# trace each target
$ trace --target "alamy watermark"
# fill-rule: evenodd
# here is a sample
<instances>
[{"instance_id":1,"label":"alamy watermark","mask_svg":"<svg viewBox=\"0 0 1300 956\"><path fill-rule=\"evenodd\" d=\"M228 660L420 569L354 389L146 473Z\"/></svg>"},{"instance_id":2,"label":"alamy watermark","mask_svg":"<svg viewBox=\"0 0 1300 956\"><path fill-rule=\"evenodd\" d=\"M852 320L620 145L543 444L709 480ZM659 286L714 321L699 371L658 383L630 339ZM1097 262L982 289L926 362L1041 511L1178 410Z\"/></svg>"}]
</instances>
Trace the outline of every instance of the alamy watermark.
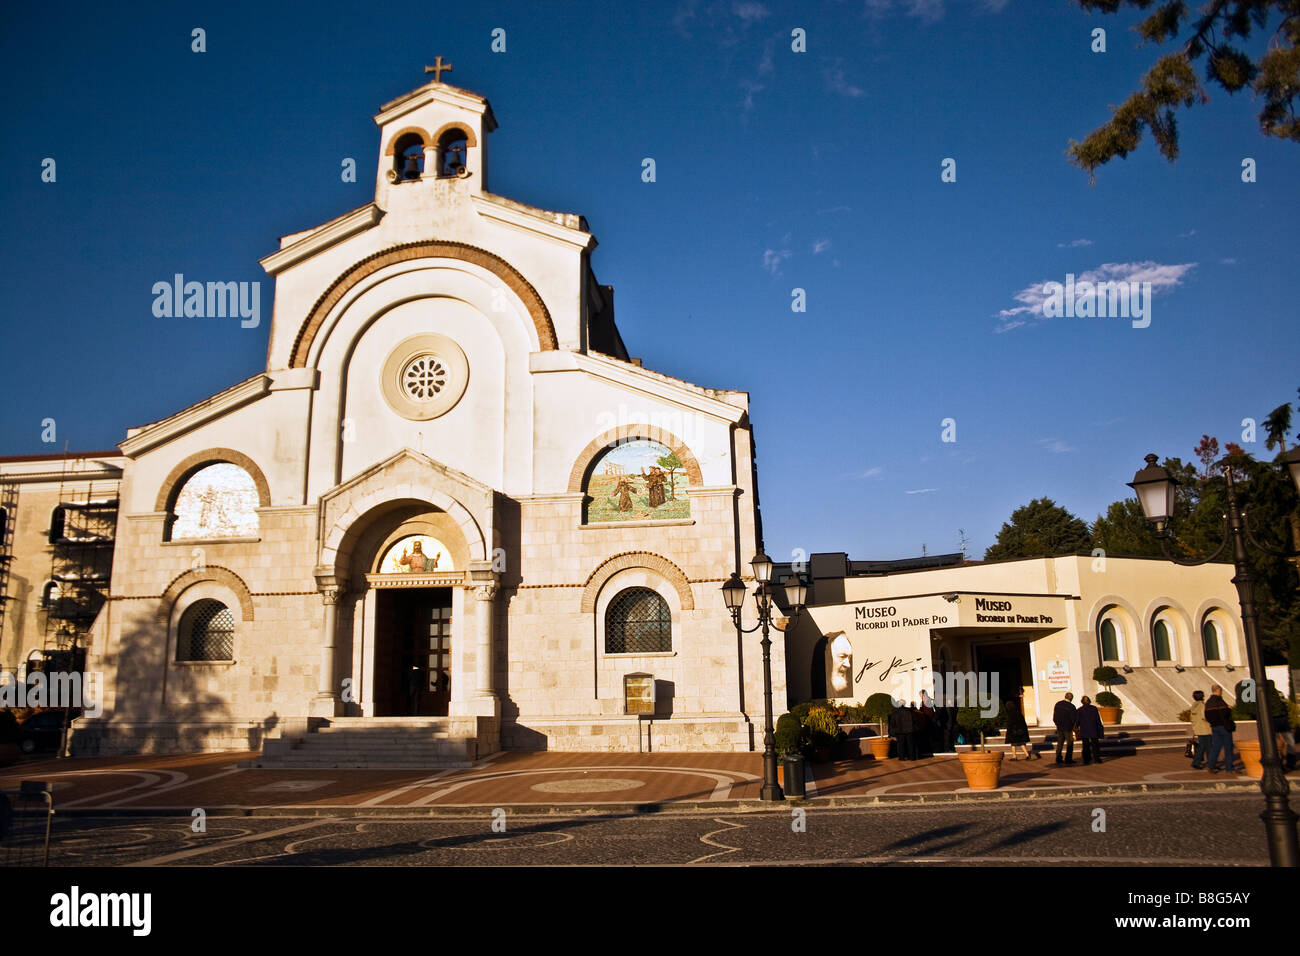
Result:
<instances>
[{"instance_id":1,"label":"alamy watermark","mask_svg":"<svg viewBox=\"0 0 1300 956\"><path fill-rule=\"evenodd\" d=\"M171 282L160 281L153 284L153 316L161 318L181 317L212 318L240 317L242 328L257 328L260 323L260 281L205 282L185 281L183 274L177 272Z\"/></svg>"},{"instance_id":2,"label":"alamy watermark","mask_svg":"<svg viewBox=\"0 0 1300 956\"><path fill-rule=\"evenodd\" d=\"M87 673L58 671L49 673L38 671L28 672L25 682L9 671L0 671L0 708L78 708L84 717L97 718L103 714L102 695L94 691L102 685L102 675L96 672Z\"/></svg>"},{"instance_id":3,"label":"alamy watermark","mask_svg":"<svg viewBox=\"0 0 1300 956\"><path fill-rule=\"evenodd\" d=\"M1043 317L1048 318L1071 317L1114 317L1131 318L1132 328L1147 328L1151 322L1152 283L1148 281L1113 280L1094 282L1085 279L1077 282L1074 273L1067 273L1065 284L1049 280L1041 290L1046 297L1042 303Z\"/></svg>"}]
</instances>

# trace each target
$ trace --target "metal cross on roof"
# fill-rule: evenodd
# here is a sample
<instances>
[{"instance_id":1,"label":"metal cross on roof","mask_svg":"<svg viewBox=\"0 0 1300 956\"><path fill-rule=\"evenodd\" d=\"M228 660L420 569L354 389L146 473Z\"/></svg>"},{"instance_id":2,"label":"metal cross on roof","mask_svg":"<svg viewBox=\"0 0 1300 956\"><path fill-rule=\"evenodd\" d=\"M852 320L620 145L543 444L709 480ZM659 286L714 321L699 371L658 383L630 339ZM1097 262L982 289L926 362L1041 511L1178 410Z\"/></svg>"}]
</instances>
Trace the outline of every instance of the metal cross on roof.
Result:
<instances>
[{"instance_id":1,"label":"metal cross on roof","mask_svg":"<svg viewBox=\"0 0 1300 956\"><path fill-rule=\"evenodd\" d=\"M435 82L441 82L440 74L444 71L450 72L453 68L450 63L444 64L440 55L436 57L435 65L431 66L426 66L423 71L427 74L432 72L435 76Z\"/></svg>"}]
</instances>

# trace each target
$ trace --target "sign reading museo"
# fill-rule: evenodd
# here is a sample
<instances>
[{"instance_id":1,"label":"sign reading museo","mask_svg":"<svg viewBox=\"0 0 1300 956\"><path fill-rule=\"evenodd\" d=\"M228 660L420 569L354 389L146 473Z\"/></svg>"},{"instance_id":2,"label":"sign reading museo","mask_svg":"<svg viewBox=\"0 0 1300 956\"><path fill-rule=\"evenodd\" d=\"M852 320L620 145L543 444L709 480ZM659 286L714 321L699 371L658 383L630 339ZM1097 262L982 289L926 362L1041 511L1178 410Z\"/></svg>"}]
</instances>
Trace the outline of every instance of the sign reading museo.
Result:
<instances>
[{"instance_id":1,"label":"sign reading museo","mask_svg":"<svg viewBox=\"0 0 1300 956\"><path fill-rule=\"evenodd\" d=\"M1054 623L1053 618L1045 613L1029 614L1014 613L1014 607L1012 601L1004 599L975 598L975 623L992 623L1038 625L1050 625Z\"/></svg>"},{"instance_id":2,"label":"sign reading museo","mask_svg":"<svg viewBox=\"0 0 1300 956\"><path fill-rule=\"evenodd\" d=\"M882 606L855 606L855 630L874 630L879 629L941 626L948 623L948 617L935 613L922 616L911 617L900 615L895 605L886 605Z\"/></svg>"}]
</instances>

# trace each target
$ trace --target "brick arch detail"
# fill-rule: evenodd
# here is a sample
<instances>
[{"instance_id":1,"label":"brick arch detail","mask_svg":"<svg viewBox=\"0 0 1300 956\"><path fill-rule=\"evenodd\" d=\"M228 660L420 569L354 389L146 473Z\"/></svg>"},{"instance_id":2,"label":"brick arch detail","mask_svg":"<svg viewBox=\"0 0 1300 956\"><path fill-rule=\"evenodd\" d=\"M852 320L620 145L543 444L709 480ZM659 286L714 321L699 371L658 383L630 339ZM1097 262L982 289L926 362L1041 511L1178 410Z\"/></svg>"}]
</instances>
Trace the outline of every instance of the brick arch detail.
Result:
<instances>
[{"instance_id":1,"label":"brick arch detail","mask_svg":"<svg viewBox=\"0 0 1300 956\"><path fill-rule=\"evenodd\" d=\"M253 480L257 490L260 508L272 505L269 485L262 471L252 459L243 453L227 448L211 448L193 454L185 458L173 468L160 487L154 511L160 512L168 511L175 492L179 492L179 483L204 464L229 463L237 465L247 472Z\"/></svg>"},{"instance_id":2,"label":"brick arch detail","mask_svg":"<svg viewBox=\"0 0 1300 956\"><path fill-rule=\"evenodd\" d=\"M521 300L533 321L541 350L554 350L559 346L549 311L534 287L512 266L503 259L485 250L462 243L439 241L418 241L389 248L359 261L337 278L315 303L305 319L295 339L289 362L291 368L306 367L310 348L330 312L350 290L367 277L390 265L419 259L434 258L457 259L480 267L496 275Z\"/></svg>"},{"instance_id":3,"label":"brick arch detail","mask_svg":"<svg viewBox=\"0 0 1300 956\"><path fill-rule=\"evenodd\" d=\"M239 600L243 621L254 621L254 605L251 593L243 579L236 573L224 567L212 565L207 565L201 568L193 568L181 573L164 590L156 617L157 621L164 624L168 622L176 602L184 591L196 584L207 581L213 581L230 589Z\"/></svg>"},{"instance_id":4,"label":"brick arch detail","mask_svg":"<svg viewBox=\"0 0 1300 956\"><path fill-rule=\"evenodd\" d=\"M679 596L682 610L694 610L694 601L688 578L678 566L662 556L646 551L632 551L614 555L597 567L588 578L581 598L580 612L594 613L598 596L605 583L617 573L628 568L644 568L658 573L673 586Z\"/></svg>"},{"instance_id":5,"label":"brick arch detail","mask_svg":"<svg viewBox=\"0 0 1300 956\"><path fill-rule=\"evenodd\" d=\"M698 460L686 445L671 433L657 426L629 423L607 431L592 441L579 455L575 461L569 479L568 492L580 492L585 490L584 486L587 473L599 456L616 445L631 439L644 438L658 442L673 451L683 463L684 470L693 487L698 487L703 484L702 473Z\"/></svg>"},{"instance_id":6,"label":"brick arch detail","mask_svg":"<svg viewBox=\"0 0 1300 956\"><path fill-rule=\"evenodd\" d=\"M459 527L469 551L471 561L488 560L487 540L475 516L454 497L429 485L410 484L409 494L402 494L402 498L426 503L438 508L450 515ZM347 510L325 534L320 556L319 565L333 569L336 574L342 571L337 565L340 552L350 532L362 522L378 507L392 502L394 498L391 489L377 489L357 499L353 499Z\"/></svg>"},{"instance_id":7,"label":"brick arch detail","mask_svg":"<svg viewBox=\"0 0 1300 956\"><path fill-rule=\"evenodd\" d=\"M437 130L432 139L432 144L436 146L442 138L443 134L452 129L456 129L465 134L466 141L468 147L477 147L478 143L473 131L464 122L453 121L445 124Z\"/></svg>"},{"instance_id":8,"label":"brick arch detail","mask_svg":"<svg viewBox=\"0 0 1300 956\"><path fill-rule=\"evenodd\" d=\"M412 133L417 134L421 137L423 146L427 147L433 144L426 130L420 127L412 126L408 126L397 131L390 139L384 153L385 156L393 156L395 153L395 145L402 137Z\"/></svg>"}]
</instances>

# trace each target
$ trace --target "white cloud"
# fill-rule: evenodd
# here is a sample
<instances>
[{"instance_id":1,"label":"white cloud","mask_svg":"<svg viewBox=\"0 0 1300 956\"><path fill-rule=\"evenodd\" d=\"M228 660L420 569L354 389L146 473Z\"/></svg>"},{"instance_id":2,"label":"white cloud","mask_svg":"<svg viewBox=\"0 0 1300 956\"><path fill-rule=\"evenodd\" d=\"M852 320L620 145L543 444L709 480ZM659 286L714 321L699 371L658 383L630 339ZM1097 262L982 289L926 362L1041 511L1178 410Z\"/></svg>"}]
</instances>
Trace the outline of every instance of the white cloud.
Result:
<instances>
[{"instance_id":1,"label":"white cloud","mask_svg":"<svg viewBox=\"0 0 1300 956\"><path fill-rule=\"evenodd\" d=\"M1119 263L1103 263L1095 268L1075 275L1075 285L1085 282L1095 284L1103 282L1151 283L1151 296L1169 292L1178 287L1197 263L1165 264L1147 260L1142 262ZM1004 332L1044 318L1043 304L1050 296L1043 290L1048 283L1054 282L1064 284L1064 276L1041 279L1024 287L1012 296L1020 305L998 311L999 326L995 331Z\"/></svg>"},{"instance_id":2,"label":"white cloud","mask_svg":"<svg viewBox=\"0 0 1300 956\"><path fill-rule=\"evenodd\" d=\"M866 95L865 90L849 82L846 78L843 68L836 66L826 70L824 75L826 80L828 89L832 92L852 98L859 98Z\"/></svg>"},{"instance_id":3,"label":"white cloud","mask_svg":"<svg viewBox=\"0 0 1300 956\"><path fill-rule=\"evenodd\" d=\"M940 490L936 488L923 488L921 489L907 490L904 494L910 495L923 494Z\"/></svg>"},{"instance_id":4,"label":"white cloud","mask_svg":"<svg viewBox=\"0 0 1300 956\"><path fill-rule=\"evenodd\" d=\"M1220 264L1227 265L1235 265L1238 259L1229 257L1230 258L1224 258L1219 260Z\"/></svg>"},{"instance_id":5,"label":"white cloud","mask_svg":"<svg viewBox=\"0 0 1300 956\"><path fill-rule=\"evenodd\" d=\"M1198 233L1196 229L1192 229L1186 232L1178 234L1177 238L1189 238L1194 236Z\"/></svg>"},{"instance_id":6,"label":"white cloud","mask_svg":"<svg viewBox=\"0 0 1300 956\"><path fill-rule=\"evenodd\" d=\"M792 254L789 249L777 250L767 249L763 254L763 268L774 276L779 274L781 263L790 258Z\"/></svg>"},{"instance_id":7,"label":"white cloud","mask_svg":"<svg viewBox=\"0 0 1300 956\"><path fill-rule=\"evenodd\" d=\"M755 2L738 2L733 4L733 13L747 24L769 17L769 12L763 4Z\"/></svg>"},{"instance_id":8,"label":"white cloud","mask_svg":"<svg viewBox=\"0 0 1300 956\"><path fill-rule=\"evenodd\" d=\"M1058 243L1056 248L1076 248L1089 246L1093 244L1092 240L1084 238L1079 238L1066 243Z\"/></svg>"},{"instance_id":9,"label":"white cloud","mask_svg":"<svg viewBox=\"0 0 1300 956\"><path fill-rule=\"evenodd\" d=\"M752 111L754 107L756 94L764 90L766 85L760 83L748 81L742 81L740 85L745 92L743 108L746 112Z\"/></svg>"},{"instance_id":10,"label":"white cloud","mask_svg":"<svg viewBox=\"0 0 1300 956\"><path fill-rule=\"evenodd\" d=\"M1036 439L1038 444L1057 454L1072 452L1078 450L1059 438Z\"/></svg>"},{"instance_id":11,"label":"white cloud","mask_svg":"<svg viewBox=\"0 0 1300 956\"><path fill-rule=\"evenodd\" d=\"M819 254L827 250L831 247L832 243L829 238L822 238L814 241L812 248L813 255Z\"/></svg>"},{"instance_id":12,"label":"white cloud","mask_svg":"<svg viewBox=\"0 0 1300 956\"><path fill-rule=\"evenodd\" d=\"M865 478L873 478L880 477L883 473L884 469L880 466L874 466L861 474L860 477Z\"/></svg>"}]
</instances>

